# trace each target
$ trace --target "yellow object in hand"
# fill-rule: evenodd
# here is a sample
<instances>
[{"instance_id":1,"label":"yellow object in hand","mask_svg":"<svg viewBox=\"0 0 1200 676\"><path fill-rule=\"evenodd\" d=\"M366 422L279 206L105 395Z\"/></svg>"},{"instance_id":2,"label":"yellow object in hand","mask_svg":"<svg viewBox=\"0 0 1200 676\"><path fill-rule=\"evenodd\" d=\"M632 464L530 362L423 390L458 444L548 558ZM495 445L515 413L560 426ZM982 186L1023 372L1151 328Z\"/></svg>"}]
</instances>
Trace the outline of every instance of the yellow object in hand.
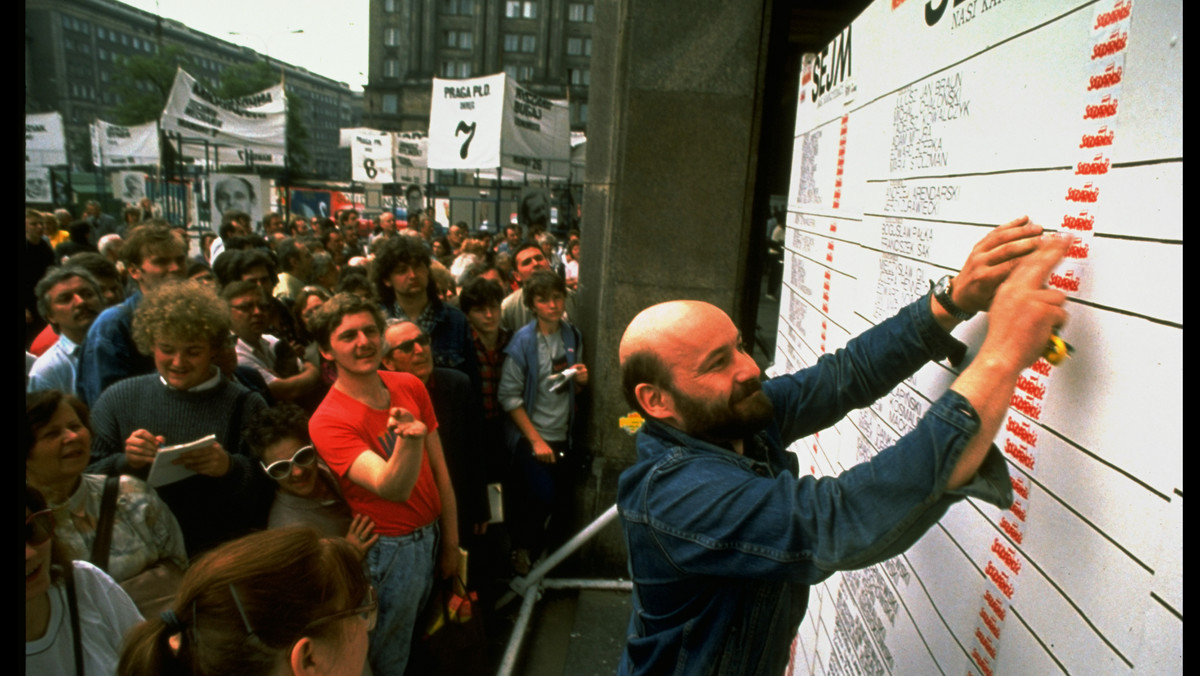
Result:
<instances>
[{"instance_id":1,"label":"yellow object in hand","mask_svg":"<svg viewBox=\"0 0 1200 676\"><path fill-rule=\"evenodd\" d=\"M1042 355L1046 360L1053 365L1059 365L1075 351L1073 347L1056 334L1052 334L1046 350Z\"/></svg>"}]
</instances>

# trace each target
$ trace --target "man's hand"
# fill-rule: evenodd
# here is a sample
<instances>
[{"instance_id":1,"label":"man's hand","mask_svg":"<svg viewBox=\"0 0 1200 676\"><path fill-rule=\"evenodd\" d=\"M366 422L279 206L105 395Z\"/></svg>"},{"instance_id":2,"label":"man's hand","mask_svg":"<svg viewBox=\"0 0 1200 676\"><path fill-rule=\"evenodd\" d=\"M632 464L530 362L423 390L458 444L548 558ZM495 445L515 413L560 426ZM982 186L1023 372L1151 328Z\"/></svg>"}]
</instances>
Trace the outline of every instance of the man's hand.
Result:
<instances>
[{"instance_id":1,"label":"man's hand","mask_svg":"<svg viewBox=\"0 0 1200 676\"><path fill-rule=\"evenodd\" d=\"M139 469L151 464L156 456L159 447L165 442L165 438L161 436L156 436L144 429L140 429L133 432L125 442L125 455L128 466L133 469Z\"/></svg>"},{"instance_id":2,"label":"man's hand","mask_svg":"<svg viewBox=\"0 0 1200 676\"><path fill-rule=\"evenodd\" d=\"M441 578L444 579L457 576L459 572L458 568L459 564L459 546L456 536L452 543L443 531L443 536L439 561L439 569Z\"/></svg>"},{"instance_id":3,"label":"man's hand","mask_svg":"<svg viewBox=\"0 0 1200 676\"><path fill-rule=\"evenodd\" d=\"M980 428L965 447L947 483L947 489L957 489L971 480L984 460L1005 416L1020 372L1035 362L1045 350L1053 330L1066 322L1065 294L1046 287L1049 273L1062 258L1072 237L1042 237L1037 243L1035 252L1020 259L996 293L989 315L988 332L977 356L950 387L968 400L979 416Z\"/></svg>"},{"instance_id":4,"label":"man's hand","mask_svg":"<svg viewBox=\"0 0 1200 676\"><path fill-rule=\"evenodd\" d=\"M1035 252L1019 260L1006 280L997 291L989 315L988 332L979 353L979 359L992 360L1009 369L1018 372L1032 365L1045 350L1053 331L1064 325L1067 319L1065 309L1066 295L1058 290L1047 288L1046 283L1051 271L1062 258L1073 238L1067 235L1039 238Z\"/></svg>"},{"instance_id":5,"label":"man's hand","mask_svg":"<svg viewBox=\"0 0 1200 676\"><path fill-rule=\"evenodd\" d=\"M220 444L215 442L205 447L186 452L173 462L176 464L182 464L188 469L200 474L213 477L223 477L230 469L230 457Z\"/></svg>"},{"instance_id":6,"label":"man's hand","mask_svg":"<svg viewBox=\"0 0 1200 676\"><path fill-rule=\"evenodd\" d=\"M556 456L554 451L543 439L539 438L531 442L531 446L535 460L542 463L549 464L556 464Z\"/></svg>"},{"instance_id":7,"label":"man's hand","mask_svg":"<svg viewBox=\"0 0 1200 676\"><path fill-rule=\"evenodd\" d=\"M421 421L417 420L412 413L401 407L392 407L387 424L387 429L398 434L402 438L423 440L427 433L427 428Z\"/></svg>"},{"instance_id":8,"label":"man's hand","mask_svg":"<svg viewBox=\"0 0 1200 676\"><path fill-rule=\"evenodd\" d=\"M1038 247L1037 236L1041 234L1042 227L1031 222L1027 216L1022 216L994 229L974 246L958 275L954 277L951 287L953 302L965 312L988 311L998 287L1008 278L1020 260Z\"/></svg>"},{"instance_id":9,"label":"man's hand","mask_svg":"<svg viewBox=\"0 0 1200 676\"><path fill-rule=\"evenodd\" d=\"M577 371L574 377L575 383L580 387L586 386L588 382L588 372L586 366L581 363L576 363L573 368Z\"/></svg>"}]
</instances>

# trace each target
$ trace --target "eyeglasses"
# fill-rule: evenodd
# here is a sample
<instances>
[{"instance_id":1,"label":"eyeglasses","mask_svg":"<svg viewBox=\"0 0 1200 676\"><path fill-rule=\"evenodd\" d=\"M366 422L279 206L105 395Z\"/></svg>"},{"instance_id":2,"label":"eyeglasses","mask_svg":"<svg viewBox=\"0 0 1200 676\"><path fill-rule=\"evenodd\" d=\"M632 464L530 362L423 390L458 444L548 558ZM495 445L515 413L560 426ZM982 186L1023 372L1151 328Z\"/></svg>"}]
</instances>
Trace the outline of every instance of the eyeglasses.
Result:
<instances>
[{"instance_id":1,"label":"eyeglasses","mask_svg":"<svg viewBox=\"0 0 1200 676\"><path fill-rule=\"evenodd\" d=\"M275 461L269 465L260 461L260 464L270 478L281 481L287 478L293 472L293 465L303 467L311 466L317 457L313 445L308 445L298 449L291 459Z\"/></svg>"},{"instance_id":2,"label":"eyeglasses","mask_svg":"<svg viewBox=\"0 0 1200 676\"><path fill-rule=\"evenodd\" d=\"M421 333L418 337L401 342L394 347L391 351L399 350L407 354L412 354L416 345L419 345L424 348L428 348L431 344L431 340L428 334Z\"/></svg>"},{"instance_id":3,"label":"eyeglasses","mask_svg":"<svg viewBox=\"0 0 1200 676\"><path fill-rule=\"evenodd\" d=\"M52 537L54 530L54 518L51 510L45 509L34 513L26 517L24 529L25 542L31 546L38 546L43 544Z\"/></svg>"},{"instance_id":4,"label":"eyeglasses","mask_svg":"<svg viewBox=\"0 0 1200 676\"><path fill-rule=\"evenodd\" d=\"M332 621L357 615L367 622L367 632L371 631L376 627L378 612L378 600L374 587L369 585L367 596L364 603L357 607L320 618L311 622L305 627L305 631Z\"/></svg>"}]
</instances>

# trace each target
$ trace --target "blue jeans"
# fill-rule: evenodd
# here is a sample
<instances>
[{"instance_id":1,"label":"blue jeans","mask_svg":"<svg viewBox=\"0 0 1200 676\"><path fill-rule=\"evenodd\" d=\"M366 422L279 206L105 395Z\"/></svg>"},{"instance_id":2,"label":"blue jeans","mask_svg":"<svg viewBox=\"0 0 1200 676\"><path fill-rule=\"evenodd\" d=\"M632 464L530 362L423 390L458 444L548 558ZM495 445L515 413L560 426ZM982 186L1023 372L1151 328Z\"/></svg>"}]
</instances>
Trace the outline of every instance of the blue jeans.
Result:
<instances>
[{"instance_id":1,"label":"blue jeans","mask_svg":"<svg viewBox=\"0 0 1200 676\"><path fill-rule=\"evenodd\" d=\"M370 637L369 660L373 673L378 676L402 676L406 667L421 611L430 596L434 581L440 533L437 520L405 536L381 537L367 553L367 564L380 601L377 624Z\"/></svg>"}]
</instances>

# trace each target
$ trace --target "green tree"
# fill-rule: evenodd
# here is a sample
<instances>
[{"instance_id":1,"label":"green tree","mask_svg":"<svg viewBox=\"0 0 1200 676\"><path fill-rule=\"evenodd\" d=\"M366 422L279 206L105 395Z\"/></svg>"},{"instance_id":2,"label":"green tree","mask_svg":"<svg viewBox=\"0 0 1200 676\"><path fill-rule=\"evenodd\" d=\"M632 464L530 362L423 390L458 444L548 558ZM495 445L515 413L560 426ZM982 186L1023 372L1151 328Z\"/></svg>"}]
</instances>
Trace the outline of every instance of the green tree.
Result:
<instances>
[{"instance_id":1,"label":"green tree","mask_svg":"<svg viewBox=\"0 0 1200 676\"><path fill-rule=\"evenodd\" d=\"M282 74L265 61L256 61L248 64L239 64L226 68L221 77L221 82L212 89L218 97L227 99L245 96L264 90L278 83ZM307 150L308 131L300 115L303 104L299 97L289 96L285 131L288 153L289 167L293 174L303 174L308 165L310 156Z\"/></svg>"},{"instance_id":2,"label":"green tree","mask_svg":"<svg viewBox=\"0 0 1200 676\"><path fill-rule=\"evenodd\" d=\"M187 69L191 60L180 46L166 45L156 55L123 57L118 62L113 74L111 89L118 102L111 110L113 121L123 125L142 124L160 117L165 106L179 66Z\"/></svg>"}]
</instances>

